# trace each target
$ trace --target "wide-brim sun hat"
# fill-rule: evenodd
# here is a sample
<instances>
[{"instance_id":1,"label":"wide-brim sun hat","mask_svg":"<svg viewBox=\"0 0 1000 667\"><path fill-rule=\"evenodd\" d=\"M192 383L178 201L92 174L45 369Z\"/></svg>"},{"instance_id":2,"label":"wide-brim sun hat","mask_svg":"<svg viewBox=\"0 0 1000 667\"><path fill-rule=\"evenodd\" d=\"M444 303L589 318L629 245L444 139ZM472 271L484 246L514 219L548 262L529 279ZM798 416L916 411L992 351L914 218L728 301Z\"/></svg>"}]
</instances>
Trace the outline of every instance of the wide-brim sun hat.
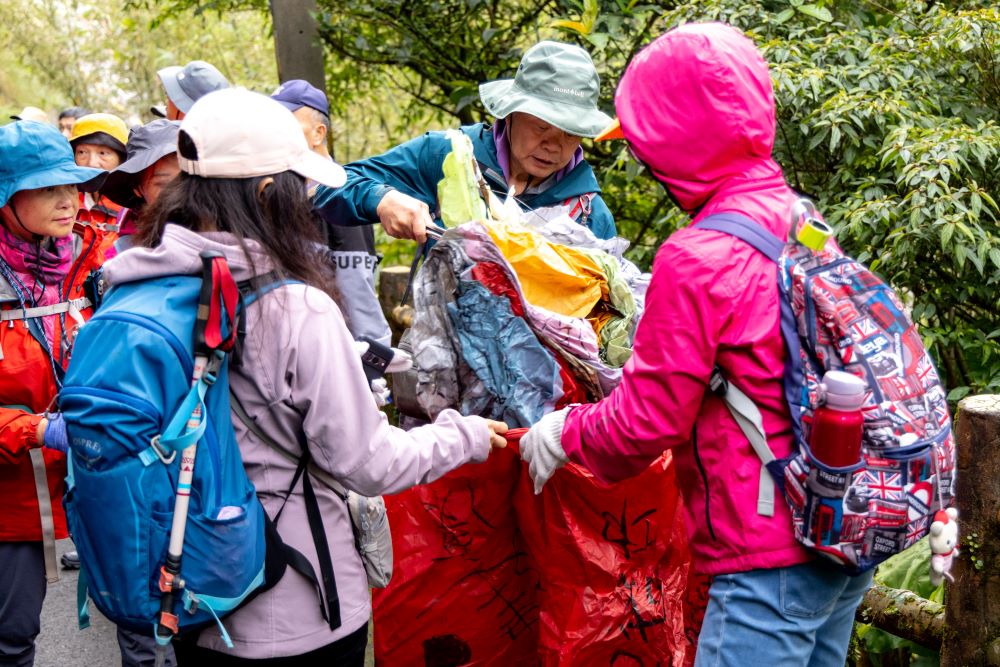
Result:
<instances>
[{"instance_id":1,"label":"wide-brim sun hat","mask_svg":"<svg viewBox=\"0 0 1000 667\"><path fill-rule=\"evenodd\" d=\"M78 166L75 162L72 149L64 136L53 126L32 121L18 121L0 127L0 206L4 206L16 192L62 185L76 185L81 191L95 191L100 187L106 175L103 170Z\"/></svg>"},{"instance_id":2,"label":"wide-brim sun hat","mask_svg":"<svg viewBox=\"0 0 1000 667\"><path fill-rule=\"evenodd\" d=\"M596 137L613 119L598 108L600 80L590 55L581 47L550 41L542 41L525 52L513 79L504 79L484 83L479 86L480 98L490 114L501 120L515 112L530 114L574 136Z\"/></svg>"},{"instance_id":3,"label":"wide-brim sun hat","mask_svg":"<svg viewBox=\"0 0 1000 667\"><path fill-rule=\"evenodd\" d=\"M132 131L127 144L127 160L109 173L101 189L101 193L118 205L133 208L142 204L143 200L133 192L138 182L137 175L154 164L162 158L176 152L180 122L159 119L136 128Z\"/></svg>"},{"instance_id":4,"label":"wide-brim sun hat","mask_svg":"<svg viewBox=\"0 0 1000 667\"><path fill-rule=\"evenodd\" d=\"M310 150L299 123L289 110L267 96L241 89L230 88L210 93L197 101L181 123L178 144L178 157L181 170L189 174L206 178L251 178L292 171L308 179L330 187L341 187L346 181L346 173L339 164Z\"/></svg>"}]
</instances>

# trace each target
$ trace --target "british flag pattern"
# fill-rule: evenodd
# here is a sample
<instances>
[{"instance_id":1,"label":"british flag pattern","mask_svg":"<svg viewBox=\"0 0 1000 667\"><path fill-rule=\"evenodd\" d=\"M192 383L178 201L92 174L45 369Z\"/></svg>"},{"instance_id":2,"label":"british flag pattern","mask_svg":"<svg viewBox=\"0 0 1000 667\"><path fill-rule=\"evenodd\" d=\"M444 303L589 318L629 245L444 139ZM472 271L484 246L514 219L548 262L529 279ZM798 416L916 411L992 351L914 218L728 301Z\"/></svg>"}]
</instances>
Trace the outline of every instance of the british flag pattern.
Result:
<instances>
[{"instance_id":1,"label":"british flag pattern","mask_svg":"<svg viewBox=\"0 0 1000 667\"><path fill-rule=\"evenodd\" d=\"M785 374L786 381L798 382L786 394L799 397L790 404L799 451L781 462L784 494L792 512L797 539L855 573L865 571L908 547L927 534L931 515L953 504L955 472L955 447L946 395L931 358L897 295L868 269L830 244L816 252L794 241L786 244L777 264L782 295L790 305L798 336L787 363L797 366ZM814 412L822 397L820 381L827 370L847 371L864 380L868 386L863 412L865 421L861 460L850 468L827 468L811 457L808 445Z\"/></svg>"}]
</instances>

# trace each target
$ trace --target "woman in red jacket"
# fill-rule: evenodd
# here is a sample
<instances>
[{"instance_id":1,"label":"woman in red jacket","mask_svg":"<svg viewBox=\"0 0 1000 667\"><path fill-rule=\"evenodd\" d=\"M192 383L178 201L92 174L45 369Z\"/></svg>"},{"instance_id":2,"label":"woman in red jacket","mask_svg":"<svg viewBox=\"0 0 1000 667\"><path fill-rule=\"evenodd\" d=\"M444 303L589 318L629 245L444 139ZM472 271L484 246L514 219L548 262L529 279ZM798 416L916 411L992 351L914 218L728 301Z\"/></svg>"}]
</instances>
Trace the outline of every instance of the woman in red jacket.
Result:
<instances>
[{"instance_id":1,"label":"woman in red jacket","mask_svg":"<svg viewBox=\"0 0 1000 667\"><path fill-rule=\"evenodd\" d=\"M0 128L0 488L3 492L0 516L0 651L0 665L32 665L46 583L57 579L54 540L68 536L61 498L64 488L66 439L60 416L45 417L53 406L63 369L59 362L60 316L82 321L86 301L60 301L72 258L72 233L79 206L78 190L93 190L103 181L104 171L75 165L72 150L58 130L46 124L20 120Z\"/></svg>"}]
</instances>

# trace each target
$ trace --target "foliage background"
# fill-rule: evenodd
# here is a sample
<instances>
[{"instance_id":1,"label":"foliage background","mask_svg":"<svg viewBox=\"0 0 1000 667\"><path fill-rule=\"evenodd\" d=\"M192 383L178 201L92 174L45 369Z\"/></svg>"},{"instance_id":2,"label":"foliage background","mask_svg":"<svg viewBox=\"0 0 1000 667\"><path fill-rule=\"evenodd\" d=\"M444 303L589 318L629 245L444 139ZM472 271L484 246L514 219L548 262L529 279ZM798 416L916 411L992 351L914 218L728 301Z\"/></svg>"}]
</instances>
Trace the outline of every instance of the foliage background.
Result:
<instances>
[{"instance_id":1,"label":"foliage background","mask_svg":"<svg viewBox=\"0 0 1000 667\"><path fill-rule=\"evenodd\" d=\"M924 2L913 0L706 0L695 2L616 0L317 0L318 18L327 52L328 90L335 118L334 149L342 162L373 153L425 131L486 119L476 92L480 81L510 76L525 48L542 38L573 41L589 49L603 77L603 108L613 113L613 86L632 54L658 35L686 21L720 20L734 24L753 38L771 64L778 109L776 156L793 186L816 200L846 248L888 279L908 300L955 400L969 392L1000 392L1000 310L997 296L1000 268L997 197L1000 192L1000 10L986 2ZM6 0L1 6L0 111L73 102L139 116L162 97L154 77L157 67L201 57L215 63L237 84L266 92L276 84L267 0ZM624 146L584 143L634 260L647 267L662 240L687 219L627 155ZM406 263L411 247L382 240L387 263ZM53 34L64 48L50 49Z\"/></svg>"},{"instance_id":2,"label":"foliage background","mask_svg":"<svg viewBox=\"0 0 1000 667\"><path fill-rule=\"evenodd\" d=\"M633 54L657 35L684 22L714 20L735 24L756 41L771 64L779 116L775 153L793 187L815 199L835 227L844 246L891 282L909 302L955 401L970 392L1000 391L1000 325L997 292L1000 275L1000 240L997 229L1000 139L1000 10L986 2L835 2L716 0L652 4L634 0L425 0L418 2L319 0L324 42L349 68L334 66L332 79L347 93L360 81L381 81L408 97L392 140L407 138L430 121L471 122L485 117L476 94L477 82L510 75L525 48L543 37L576 41L590 50L604 79L604 106L611 112L614 83ZM687 219L618 146L585 143L623 236L632 240L631 258L647 266L660 242Z\"/></svg>"},{"instance_id":3,"label":"foliage background","mask_svg":"<svg viewBox=\"0 0 1000 667\"><path fill-rule=\"evenodd\" d=\"M61 108L78 105L90 110L116 113L131 122L150 121L149 106L165 102L155 71L163 67L202 58L215 64L234 84L268 92L276 86L276 66L268 16L256 11L236 11L223 14L187 14L160 18L160 8L151 3L116 0L3 0L0 4L0 110L5 118L28 104L45 109L54 120Z\"/></svg>"}]
</instances>

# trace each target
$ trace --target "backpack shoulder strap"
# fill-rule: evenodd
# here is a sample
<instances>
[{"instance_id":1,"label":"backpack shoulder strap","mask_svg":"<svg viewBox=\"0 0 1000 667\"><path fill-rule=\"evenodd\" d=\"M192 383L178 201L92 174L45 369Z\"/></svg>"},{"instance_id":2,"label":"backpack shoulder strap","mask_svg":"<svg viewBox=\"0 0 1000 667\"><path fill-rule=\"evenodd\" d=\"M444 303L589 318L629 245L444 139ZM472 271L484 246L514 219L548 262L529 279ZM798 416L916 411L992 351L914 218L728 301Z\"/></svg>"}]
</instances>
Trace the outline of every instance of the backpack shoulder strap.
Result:
<instances>
[{"instance_id":1,"label":"backpack shoulder strap","mask_svg":"<svg viewBox=\"0 0 1000 667\"><path fill-rule=\"evenodd\" d=\"M694 226L698 228L724 233L736 237L750 245L760 252L773 262L777 263L785 244L781 239L750 218L736 213L723 213L709 216L697 222Z\"/></svg>"},{"instance_id":2,"label":"backpack shoulder strap","mask_svg":"<svg viewBox=\"0 0 1000 667\"><path fill-rule=\"evenodd\" d=\"M303 458L283 447L264 432L256 422L247 412L233 391L230 390L230 402L232 410L239 420L263 443L292 462L300 462ZM310 460L308 466L308 472L324 485L331 489L342 499L346 499L347 491L338 481L329 474L315 466Z\"/></svg>"},{"instance_id":3,"label":"backpack shoulder strap","mask_svg":"<svg viewBox=\"0 0 1000 667\"><path fill-rule=\"evenodd\" d=\"M263 296L273 290L288 284L301 284L302 281L288 278L286 279L279 278L276 272L271 271L237 283L238 290L242 297L244 307L247 307L251 305Z\"/></svg>"},{"instance_id":4,"label":"backpack shoulder strap","mask_svg":"<svg viewBox=\"0 0 1000 667\"><path fill-rule=\"evenodd\" d=\"M757 507L758 515L773 516L775 483L767 465L776 459L767 442L761 412L750 397L725 378L720 367L716 366L712 373L710 384L712 391L722 399L761 462ZM740 239L777 264L786 244L774 234L749 217L735 213L721 213L704 218L694 225L698 228L721 232Z\"/></svg>"},{"instance_id":5,"label":"backpack shoulder strap","mask_svg":"<svg viewBox=\"0 0 1000 667\"><path fill-rule=\"evenodd\" d=\"M710 389L722 399L756 454L762 463L759 481L757 512L763 516L774 516L774 490L775 482L768 469L768 464L777 460L768 444L760 410L749 396L725 378L721 369L717 365L713 370L710 382Z\"/></svg>"}]
</instances>

